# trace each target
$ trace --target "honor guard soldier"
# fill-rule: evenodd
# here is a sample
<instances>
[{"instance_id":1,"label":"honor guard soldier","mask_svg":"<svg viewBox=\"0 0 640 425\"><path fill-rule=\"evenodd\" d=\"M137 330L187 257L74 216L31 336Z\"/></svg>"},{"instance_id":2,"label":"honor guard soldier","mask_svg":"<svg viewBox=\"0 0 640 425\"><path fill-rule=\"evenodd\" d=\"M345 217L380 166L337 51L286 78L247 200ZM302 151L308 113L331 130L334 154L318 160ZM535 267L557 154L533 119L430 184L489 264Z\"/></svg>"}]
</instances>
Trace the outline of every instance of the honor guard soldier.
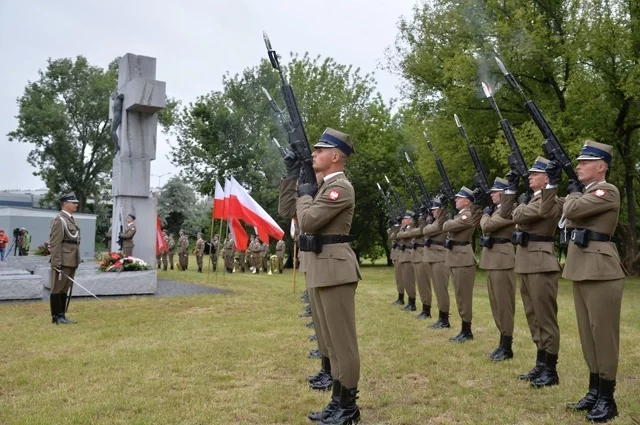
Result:
<instances>
[{"instance_id":1,"label":"honor guard soldier","mask_svg":"<svg viewBox=\"0 0 640 425\"><path fill-rule=\"evenodd\" d=\"M516 192L520 177L513 169L507 174L508 188L505 192L499 213L502 218L511 218L516 226L511 240L516 246L515 271L521 278L520 290L526 317L537 352L535 365L528 373L520 375L518 379L530 381L532 386L536 388L560 384L556 368L560 343L560 334L557 316L557 302L558 284L561 269L554 248L554 236L562 211L562 206L555 196L543 200L541 194L548 181L546 170L549 160L539 156L529 170L529 186L533 193L533 197L527 193L523 193L518 200L519 205L515 208Z\"/></svg>"},{"instance_id":2,"label":"honor guard soldier","mask_svg":"<svg viewBox=\"0 0 640 425\"><path fill-rule=\"evenodd\" d=\"M234 252L235 246L234 242L231 237L231 234L227 234L227 239L224 244L224 258L225 268L228 273L233 273L234 265Z\"/></svg>"},{"instance_id":3,"label":"honor guard soldier","mask_svg":"<svg viewBox=\"0 0 640 425\"><path fill-rule=\"evenodd\" d=\"M201 233L197 233L197 239L195 248L196 252L196 259L198 267L198 273L202 273L203 264L203 260L205 244L204 240L202 239L202 235Z\"/></svg>"},{"instance_id":4,"label":"honor guard soldier","mask_svg":"<svg viewBox=\"0 0 640 425\"><path fill-rule=\"evenodd\" d=\"M471 328L472 320L472 311L473 291L476 268L476 262L471 244L474 232L481 219L481 204L486 196L479 188L472 191L464 185L456 195L456 208L459 212L454 218L446 221L441 228L448 233L445 243L446 253L445 266L449 267L452 275L457 305L462 324L460 333L454 337L450 338L451 342L463 342L474 339Z\"/></svg>"},{"instance_id":5,"label":"honor guard soldier","mask_svg":"<svg viewBox=\"0 0 640 425\"><path fill-rule=\"evenodd\" d=\"M212 271L217 271L218 254L220 245L218 235L214 235L212 240L211 243L210 254L210 259L212 267Z\"/></svg>"},{"instance_id":6,"label":"honor guard soldier","mask_svg":"<svg viewBox=\"0 0 640 425\"><path fill-rule=\"evenodd\" d=\"M394 267L394 273L398 298L391 304L396 305L404 305L404 292L405 292L402 278L401 269L398 262L401 251L399 247L399 243L397 238L397 234L399 231L401 226L398 224L393 224L387 231L391 247L390 258Z\"/></svg>"},{"instance_id":7,"label":"honor guard soldier","mask_svg":"<svg viewBox=\"0 0 640 425\"><path fill-rule=\"evenodd\" d=\"M189 253L188 252L189 242L187 234L183 229L179 231L178 252L179 262L181 271L186 271L188 268Z\"/></svg>"},{"instance_id":8,"label":"honor guard soldier","mask_svg":"<svg viewBox=\"0 0 640 425\"><path fill-rule=\"evenodd\" d=\"M259 274L260 269L262 266L262 253L263 249L259 239L255 237L251 246L250 245L251 251L251 256L254 266L254 273Z\"/></svg>"},{"instance_id":9,"label":"honor guard soldier","mask_svg":"<svg viewBox=\"0 0 640 425\"><path fill-rule=\"evenodd\" d=\"M422 304L422 312L416 316L422 319L431 318L431 313L432 291L431 283L433 279L431 269L429 264L424 257L424 249L423 230L426 225L426 217L420 214L417 225L408 232L412 238L411 244L412 248L412 255L411 259L415 277Z\"/></svg>"},{"instance_id":10,"label":"honor guard soldier","mask_svg":"<svg viewBox=\"0 0 640 425\"><path fill-rule=\"evenodd\" d=\"M355 193L351 184L344 174L344 166L353 149L350 137L342 132L327 128L321 137L312 156L314 171L322 173L323 179L318 186L306 183L297 186L297 216L301 230L300 249L305 252L309 289L316 301L318 319L325 335L332 367L333 385L331 400L323 410L309 414L311 420L319 420L321 425L340 425L357 423L360 419L360 412L356 403L360 370L360 362L355 322L355 293L358 282L361 278L357 259L349 244L354 238L349 235L355 207Z\"/></svg>"},{"instance_id":11,"label":"honor guard soldier","mask_svg":"<svg viewBox=\"0 0 640 425\"><path fill-rule=\"evenodd\" d=\"M284 263L283 259L285 248L284 236L283 235L282 239L277 242L275 248L275 252L277 257L278 263L278 271L281 275L283 272L283 267Z\"/></svg>"},{"instance_id":12,"label":"honor guard soldier","mask_svg":"<svg viewBox=\"0 0 640 425\"><path fill-rule=\"evenodd\" d=\"M245 273L246 261L245 254L246 256L246 248L242 249L236 250L238 257L240 269L241 273Z\"/></svg>"},{"instance_id":13,"label":"honor guard soldier","mask_svg":"<svg viewBox=\"0 0 640 425\"><path fill-rule=\"evenodd\" d=\"M571 232L563 277L573 282L573 292L579 332L583 355L589 370L589 390L579 402L568 404L569 409L588 412L587 419L596 422L605 422L619 415L614 396L619 355L620 315L625 273L622 268L616 246L613 242L613 234L617 225L620 207L620 191L604 179L612 161L612 146L592 141L586 141L577 160L576 172L580 182L570 181L569 190L563 208L566 232ZM550 181L551 188L543 191L543 196L553 196L556 190Z\"/></svg>"},{"instance_id":14,"label":"honor guard soldier","mask_svg":"<svg viewBox=\"0 0 640 425\"><path fill-rule=\"evenodd\" d=\"M175 250L176 246L174 238L172 235L168 235L168 240L167 244L168 250L168 262L169 260L170 269L173 270L174 268L174 260ZM166 269L166 264L165 266L165 271Z\"/></svg>"},{"instance_id":15,"label":"honor guard soldier","mask_svg":"<svg viewBox=\"0 0 640 425\"><path fill-rule=\"evenodd\" d=\"M71 295L73 284L72 280L75 276L76 270L80 263L80 253L79 249L80 239L80 230L75 221L73 215L77 210L78 200L74 193L68 193L60 198L61 208L60 214L54 218L51 224L49 243L50 242L51 285L50 304L52 319L52 323L59 324L68 324L77 323L65 317L68 306L68 299Z\"/></svg>"},{"instance_id":16,"label":"honor guard soldier","mask_svg":"<svg viewBox=\"0 0 640 425\"><path fill-rule=\"evenodd\" d=\"M263 270L265 273L269 271L270 245L266 242L263 242L261 246L262 252L262 262Z\"/></svg>"},{"instance_id":17,"label":"honor guard soldier","mask_svg":"<svg viewBox=\"0 0 640 425\"><path fill-rule=\"evenodd\" d=\"M136 233L135 220L135 215L129 214L127 217L127 227L125 231L118 236L124 241L122 242L123 254L126 256L132 256L134 246L133 239Z\"/></svg>"},{"instance_id":18,"label":"honor guard soldier","mask_svg":"<svg viewBox=\"0 0 640 425\"><path fill-rule=\"evenodd\" d=\"M499 345L489 356L490 360L499 361L513 358L512 344L514 327L516 279L514 268L515 264L515 250L511 242L511 238L514 228L511 218L502 218L499 212L504 191L508 188L508 181L497 176L490 190L492 205L484 209L480 224L483 234L480 240L481 251L480 267L487 271L487 286L491 309L495 323L500 333Z\"/></svg>"},{"instance_id":19,"label":"honor guard soldier","mask_svg":"<svg viewBox=\"0 0 640 425\"><path fill-rule=\"evenodd\" d=\"M443 230L443 226L447 219L442 199L434 199L432 203L432 218L427 216L427 221L433 221L424 227L423 232L425 248L424 253L425 260L429 263L433 276L433 287L437 299L439 312L439 319L429 328L437 329L450 328L449 318L450 300L448 289L448 285L450 273L450 268L445 265L447 249L445 247L445 243L447 232Z\"/></svg>"},{"instance_id":20,"label":"honor guard soldier","mask_svg":"<svg viewBox=\"0 0 640 425\"><path fill-rule=\"evenodd\" d=\"M255 238L255 235L250 235L248 246L245 252L246 254L247 259L249 263L249 270L253 273L255 273L255 263L254 258L252 254L252 251Z\"/></svg>"},{"instance_id":21,"label":"honor guard soldier","mask_svg":"<svg viewBox=\"0 0 640 425\"><path fill-rule=\"evenodd\" d=\"M402 216L401 226L396 236L398 241L400 251L398 263L400 267L403 286L407 294L408 298L407 304L403 309L407 311L416 311L416 290L415 277L412 260L412 236L409 234L414 227L414 211L407 210Z\"/></svg>"},{"instance_id":22,"label":"honor guard soldier","mask_svg":"<svg viewBox=\"0 0 640 425\"><path fill-rule=\"evenodd\" d=\"M163 238L166 248L162 253L161 255L161 259L163 270L163 271L167 271L168 263L168 258L169 244L170 240L168 234L166 230L163 230Z\"/></svg>"}]
</instances>

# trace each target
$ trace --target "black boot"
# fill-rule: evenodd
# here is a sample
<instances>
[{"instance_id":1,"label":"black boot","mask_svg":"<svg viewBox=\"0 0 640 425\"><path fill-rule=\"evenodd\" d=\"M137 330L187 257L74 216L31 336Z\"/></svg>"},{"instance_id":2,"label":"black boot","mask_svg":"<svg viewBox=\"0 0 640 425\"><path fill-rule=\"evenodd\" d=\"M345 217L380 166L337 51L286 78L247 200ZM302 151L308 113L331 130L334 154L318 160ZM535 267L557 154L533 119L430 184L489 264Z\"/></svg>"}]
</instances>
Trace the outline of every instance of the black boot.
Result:
<instances>
[{"instance_id":1,"label":"black boot","mask_svg":"<svg viewBox=\"0 0 640 425\"><path fill-rule=\"evenodd\" d=\"M332 394L329 404L321 411L317 412L311 412L308 416L309 419L313 421L320 421L325 420L331 417L338 408L340 401L341 386L340 381L334 380L332 384L333 387Z\"/></svg>"},{"instance_id":2,"label":"black boot","mask_svg":"<svg viewBox=\"0 0 640 425\"><path fill-rule=\"evenodd\" d=\"M522 380L533 381L539 377L542 372L544 368L545 354L545 350L538 350L537 353L536 361L535 365L530 371L525 374L519 374L518 379Z\"/></svg>"},{"instance_id":3,"label":"black boot","mask_svg":"<svg viewBox=\"0 0 640 425\"><path fill-rule=\"evenodd\" d=\"M198 272L201 273L202 273L202 267L198 267Z\"/></svg>"},{"instance_id":4,"label":"black boot","mask_svg":"<svg viewBox=\"0 0 640 425\"><path fill-rule=\"evenodd\" d=\"M399 293L398 295L398 299L391 304L393 305L404 305L404 293Z\"/></svg>"},{"instance_id":5,"label":"black boot","mask_svg":"<svg viewBox=\"0 0 640 425\"><path fill-rule=\"evenodd\" d=\"M450 342L456 342L461 343L466 341L473 340L473 335L471 329L471 322L466 322L462 322L461 332L456 336L449 339Z\"/></svg>"},{"instance_id":6,"label":"black boot","mask_svg":"<svg viewBox=\"0 0 640 425\"><path fill-rule=\"evenodd\" d=\"M558 355L554 354L546 353L545 358L545 363L543 371L537 379L531 382L531 386L536 388L540 388L550 386L559 385L559 379L556 368L557 363L558 359Z\"/></svg>"},{"instance_id":7,"label":"black boot","mask_svg":"<svg viewBox=\"0 0 640 425\"><path fill-rule=\"evenodd\" d=\"M437 321L429 327L433 329L437 329L450 328L449 318L449 314L450 313L446 312L439 311L439 317Z\"/></svg>"},{"instance_id":8,"label":"black boot","mask_svg":"<svg viewBox=\"0 0 640 425\"><path fill-rule=\"evenodd\" d=\"M315 349L310 351L307 356L309 358L320 358L322 357L319 351L320 350Z\"/></svg>"},{"instance_id":9,"label":"black boot","mask_svg":"<svg viewBox=\"0 0 640 425\"><path fill-rule=\"evenodd\" d=\"M317 374L307 378L309 381L309 387L314 390L322 391L326 391L331 390L333 383L331 372L331 364L329 358L323 356L321 360L321 369Z\"/></svg>"},{"instance_id":10,"label":"black boot","mask_svg":"<svg viewBox=\"0 0 640 425\"><path fill-rule=\"evenodd\" d=\"M416 299L411 297L408 298L408 303L404 308L405 311L416 311L416 304L415 306Z\"/></svg>"},{"instance_id":11,"label":"black boot","mask_svg":"<svg viewBox=\"0 0 640 425\"><path fill-rule=\"evenodd\" d=\"M50 307L52 319L52 323L57 324L66 324L59 321L60 317L60 294L50 294Z\"/></svg>"},{"instance_id":12,"label":"black boot","mask_svg":"<svg viewBox=\"0 0 640 425\"><path fill-rule=\"evenodd\" d=\"M513 357L512 344L513 338L512 336L501 336L500 350L491 360L498 361L502 361L514 358Z\"/></svg>"},{"instance_id":13,"label":"black boot","mask_svg":"<svg viewBox=\"0 0 640 425\"><path fill-rule=\"evenodd\" d=\"M599 373L590 373L589 378L589 387L588 391L584 397L576 403L567 403L567 409L577 411L591 411L595 405L598 399L599 391Z\"/></svg>"},{"instance_id":14,"label":"black boot","mask_svg":"<svg viewBox=\"0 0 640 425\"><path fill-rule=\"evenodd\" d=\"M360 412L358 407L356 404L358 390L355 388L350 389L346 388L342 385L341 386L339 403L338 407L332 416L320 422L320 425L348 425L357 424L360 420Z\"/></svg>"},{"instance_id":15,"label":"black boot","mask_svg":"<svg viewBox=\"0 0 640 425\"><path fill-rule=\"evenodd\" d=\"M314 322L312 321L310 322L306 324L305 323L305 327L310 328L314 327Z\"/></svg>"},{"instance_id":16,"label":"black boot","mask_svg":"<svg viewBox=\"0 0 640 425\"><path fill-rule=\"evenodd\" d=\"M617 406L613 396L616 382L615 380L606 380L599 377L599 393L598 398L594 406L586 416L587 420L599 423L606 422L618 416Z\"/></svg>"},{"instance_id":17,"label":"black boot","mask_svg":"<svg viewBox=\"0 0 640 425\"><path fill-rule=\"evenodd\" d=\"M488 357L492 360L494 360L494 357L500 353L503 347L503 337L501 334L498 347L488 354Z\"/></svg>"},{"instance_id":18,"label":"black boot","mask_svg":"<svg viewBox=\"0 0 640 425\"><path fill-rule=\"evenodd\" d=\"M423 303L423 307L422 312L418 315L415 317L423 319L430 318L431 318L431 306Z\"/></svg>"},{"instance_id":19,"label":"black boot","mask_svg":"<svg viewBox=\"0 0 640 425\"><path fill-rule=\"evenodd\" d=\"M60 312L61 318L65 323L66 324L75 324L78 323L66 317L67 300L68 296L67 293L61 293L60 296Z\"/></svg>"},{"instance_id":20,"label":"black boot","mask_svg":"<svg viewBox=\"0 0 640 425\"><path fill-rule=\"evenodd\" d=\"M310 305L307 305L304 312L298 316L301 318L307 318L312 316Z\"/></svg>"},{"instance_id":21,"label":"black boot","mask_svg":"<svg viewBox=\"0 0 640 425\"><path fill-rule=\"evenodd\" d=\"M316 381L320 379L325 375L331 375L331 368L330 359L327 357L322 356L321 361L321 369L314 375L308 376L307 378L307 382L312 382Z\"/></svg>"},{"instance_id":22,"label":"black boot","mask_svg":"<svg viewBox=\"0 0 640 425\"><path fill-rule=\"evenodd\" d=\"M310 342L317 341L317 335L315 334L311 335L308 338Z\"/></svg>"}]
</instances>

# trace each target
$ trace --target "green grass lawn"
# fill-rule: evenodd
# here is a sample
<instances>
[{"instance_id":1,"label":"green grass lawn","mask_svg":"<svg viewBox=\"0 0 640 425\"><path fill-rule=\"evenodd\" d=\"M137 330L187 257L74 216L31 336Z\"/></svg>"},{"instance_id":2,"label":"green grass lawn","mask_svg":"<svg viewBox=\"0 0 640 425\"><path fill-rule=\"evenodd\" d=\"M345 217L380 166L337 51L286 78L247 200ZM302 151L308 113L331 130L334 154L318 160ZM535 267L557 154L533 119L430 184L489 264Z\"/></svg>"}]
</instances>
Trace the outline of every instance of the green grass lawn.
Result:
<instances>
[{"instance_id":1,"label":"green grass lawn","mask_svg":"<svg viewBox=\"0 0 640 425\"><path fill-rule=\"evenodd\" d=\"M72 301L69 316L80 323L71 327L51 325L48 303L35 302L0 304L0 424L307 424L306 414L327 404L328 394L309 391L304 377L317 372L319 361L305 358L313 344L306 338L313 332L303 326L309 319L297 318L304 308L298 299L305 282L298 274L297 291L293 294L291 271L274 275L237 274L222 276L195 273L195 261L190 261L191 272L159 272L159 277L186 281L232 290L230 294L164 298L138 297ZM363 266L363 279L357 291L357 323L362 363L359 404L365 424L585 424L584 416L564 411L565 402L578 400L585 392L589 374L581 354L570 283L562 280L559 297L561 340L558 387L536 390L515 378L532 367L535 354L518 294L513 361L493 363L485 357L497 344L499 337L490 313L484 274L477 274L474 298L474 341L463 344L450 344L447 339L458 332L460 323L452 290L452 330L433 330L426 327L435 320L422 321L390 304L396 297L392 268ZM621 333L621 355L616 396L621 415L614 424L640 424L640 294L640 280L629 280L624 293Z\"/></svg>"}]
</instances>

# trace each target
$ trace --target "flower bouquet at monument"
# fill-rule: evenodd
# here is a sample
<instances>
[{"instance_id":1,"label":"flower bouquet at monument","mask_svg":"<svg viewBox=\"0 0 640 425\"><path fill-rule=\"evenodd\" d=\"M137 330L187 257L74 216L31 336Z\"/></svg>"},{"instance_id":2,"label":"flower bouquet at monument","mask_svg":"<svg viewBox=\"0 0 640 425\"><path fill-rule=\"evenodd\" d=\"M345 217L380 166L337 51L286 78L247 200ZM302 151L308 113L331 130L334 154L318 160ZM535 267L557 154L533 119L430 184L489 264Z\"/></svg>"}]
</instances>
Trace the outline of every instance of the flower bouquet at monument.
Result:
<instances>
[{"instance_id":1,"label":"flower bouquet at monument","mask_svg":"<svg viewBox=\"0 0 640 425\"><path fill-rule=\"evenodd\" d=\"M137 257L127 256L120 252L110 252L104 260L99 263L99 270L103 272L112 272L135 271L151 270L148 264Z\"/></svg>"},{"instance_id":2,"label":"flower bouquet at monument","mask_svg":"<svg viewBox=\"0 0 640 425\"><path fill-rule=\"evenodd\" d=\"M50 255L50 245L48 242L44 242L43 244L37 247L35 253L34 251L34 255L42 256L46 256Z\"/></svg>"}]
</instances>

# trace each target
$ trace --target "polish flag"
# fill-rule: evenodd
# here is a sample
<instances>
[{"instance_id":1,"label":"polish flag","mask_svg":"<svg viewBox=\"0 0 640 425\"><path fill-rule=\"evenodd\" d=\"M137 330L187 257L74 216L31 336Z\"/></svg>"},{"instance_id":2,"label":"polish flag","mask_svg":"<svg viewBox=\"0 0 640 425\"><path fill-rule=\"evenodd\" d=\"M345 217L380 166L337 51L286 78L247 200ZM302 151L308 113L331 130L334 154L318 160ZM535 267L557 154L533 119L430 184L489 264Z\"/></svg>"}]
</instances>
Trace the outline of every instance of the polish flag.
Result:
<instances>
[{"instance_id":1,"label":"polish flag","mask_svg":"<svg viewBox=\"0 0 640 425\"><path fill-rule=\"evenodd\" d=\"M245 251L247 248L249 238L245 230L240 222L238 218L232 217L228 221L228 228L235 246L235 249L241 251Z\"/></svg>"},{"instance_id":2,"label":"polish flag","mask_svg":"<svg viewBox=\"0 0 640 425\"><path fill-rule=\"evenodd\" d=\"M215 191L213 203L212 208L212 218L217 219L222 219L226 218L224 214L224 202L225 194L224 190L218 181L216 181Z\"/></svg>"},{"instance_id":3,"label":"polish flag","mask_svg":"<svg viewBox=\"0 0 640 425\"><path fill-rule=\"evenodd\" d=\"M284 232L275 221L248 193L232 176L231 179L231 190L229 200L229 212L231 216L242 219L246 223L255 226L257 229L258 237L262 242L269 243L269 235L279 241L283 237Z\"/></svg>"},{"instance_id":4,"label":"polish flag","mask_svg":"<svg viewBox=\"0 0 640 425\"><path fill-rule=\"evenodd\" d=\"M162 230L161 220L159 216L157 216L156 240L156 255L168 251L168 248L165 242Z\"/></svg>"},{"instance_id":5,"label":"polish flag","mask_svg":"<svg viewBox=\"0 0 640 425\"><path fill-rule=\"evenodd\" d=\"M224 195L223 210L223 219L229 219L230 215L231 217L229 206L229 199L231 191L231 182L229 179L225 179Z\"/></svg>"}]
</instances>

